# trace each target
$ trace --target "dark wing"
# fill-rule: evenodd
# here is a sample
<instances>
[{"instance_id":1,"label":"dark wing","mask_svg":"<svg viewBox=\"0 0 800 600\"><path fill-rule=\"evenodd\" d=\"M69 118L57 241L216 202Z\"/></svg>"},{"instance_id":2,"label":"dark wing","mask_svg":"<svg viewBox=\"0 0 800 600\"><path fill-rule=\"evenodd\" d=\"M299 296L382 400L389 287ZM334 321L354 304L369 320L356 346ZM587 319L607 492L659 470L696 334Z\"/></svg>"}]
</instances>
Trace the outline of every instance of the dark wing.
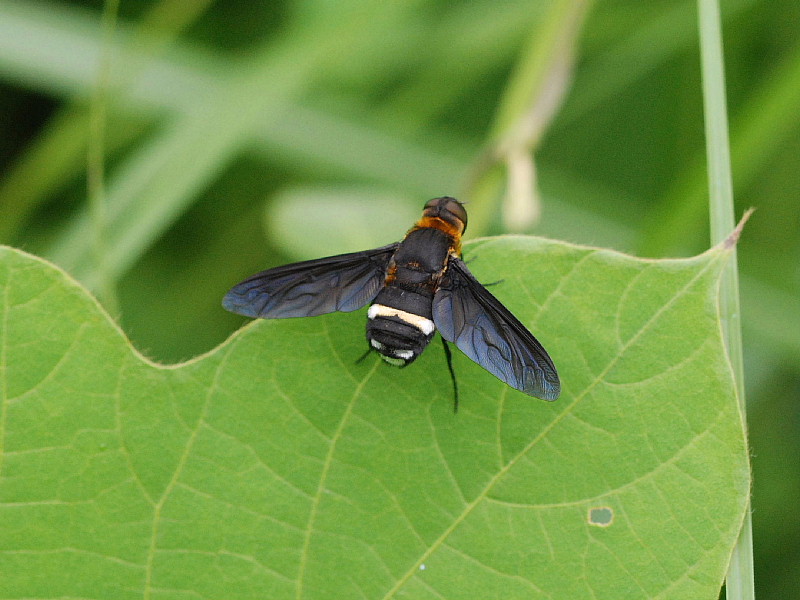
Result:
<instances>
[{"instance_id":1,"label":"dark wing","mask_svg":"<svg viewBox=\"0 0 800 600\"><path fill-rule=\"evenodd\" d=\"M250 317L269 318L282 318L316 316L336 311L349 312L363 307L375 297L384 284L389 262L399 244L395 244L371 250L289 264L257 273L233 287L223 299L223 307L229 311Z\"/></svg>"},{"instance_id":2,"label":"dark wing","mask_svg":"<svg viewBox=\"0 0 800 600\"><path fill-rule=\"evenodd\" d=\"M460 350L475 362L512 387L532 396L547 400L554 400L560 395L560 384L556 368L546 351L526 327L483 286L474 277L460 259L451 256L448 268L433 299L433 321L445 340L455 343Z\"/></svg>"}]
</instances>

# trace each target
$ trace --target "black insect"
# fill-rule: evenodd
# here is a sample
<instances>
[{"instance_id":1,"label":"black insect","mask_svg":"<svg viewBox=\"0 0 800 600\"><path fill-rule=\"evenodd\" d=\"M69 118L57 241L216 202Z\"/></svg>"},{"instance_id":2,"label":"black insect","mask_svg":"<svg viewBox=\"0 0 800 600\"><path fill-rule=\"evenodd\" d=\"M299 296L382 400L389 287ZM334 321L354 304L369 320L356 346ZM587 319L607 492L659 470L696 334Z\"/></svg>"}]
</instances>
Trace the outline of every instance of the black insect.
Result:
<instances>
[{"instance_id":1,"label":"black insect","mask_svg":"<svg viewBox=\"0 0 800 600\"><path fill-rule=\"evenodd\" d=\"M427 201L421 218L402 241L376 249L295 263L260 272L233 287L224 298L223 305L227 310L250 317L267 318L309 317L337 311L350 312L369 304L366 336L370 346L389 364L403 367L414 361L423 351L438 328L443 339L454 344L472 360L512 387L532 396L553 401L560 395L560 383L555 366L543 347L521 322L475 279L461 259L461 237L468 223L464 206L454 198L442 197ZM449 350L444 343L449 365Z\"/></svg>"}]
</instances>

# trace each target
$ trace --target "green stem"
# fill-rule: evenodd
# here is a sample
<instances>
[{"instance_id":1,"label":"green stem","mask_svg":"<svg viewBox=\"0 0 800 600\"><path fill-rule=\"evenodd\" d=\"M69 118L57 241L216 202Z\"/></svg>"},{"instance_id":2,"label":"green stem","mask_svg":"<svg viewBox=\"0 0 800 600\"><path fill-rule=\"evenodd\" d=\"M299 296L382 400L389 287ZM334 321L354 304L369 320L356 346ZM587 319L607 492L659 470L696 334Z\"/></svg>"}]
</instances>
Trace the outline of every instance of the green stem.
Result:
<instances>
[{"instance_id":1,"label":"green stem","mask_svg":"<svg viewBox=\"0 0 800 600\"><path fill-rule=\"evenodd\" d=\"M103 42L99 63L97 82L91 98L89 115L90 129L87 150L87 189L93 236L93 251L95 268L98 274L98 296L110 313L115 314L119 311L113 279L109 275L107 266L105 237L106 233L105 168L105 142L107 94L109 86L113 46L113 39L119 7L119 0L106 0L102 16Z\"/></svg>"},{"instance_id":2,"label":"green stem","mask_svg":"<svg viewBox=\"0 0 800 600\"><path fill-rule=\"evenodd\" d=\"M719 9L718 0L698 0L706 140L708 168L711 243L715 245L726 240L734 228L734 210L727 119ZM731 363L743 423L746 428L743 364L737 263L735 245L720 283L720 311L723 333ZM740 535L731 557L726 578L726 593L728 600L751 600L755 598L753 568L752 526L749 501Z\"/></svg>"},{"instance_id":3,"label":"green stem","mask_svg":"<svg viewBox=\"0 0 800 600\"><path fill-rule=\"evenodd\" d=\"M470 237L485 235L496 214L502 213L505 229L525 230L537 220L539 210L535 177L535 167L531 153L536 149L545 131L558 109L569 86L577 41L586 15L593 4L593 0L555 0L529 37L502 97L484 151L475 161L464 194L471 203L471 225L468 233ZM504 186L508 188L505 208L500 210L501 191Z\"/></svg>"}]
</instances>

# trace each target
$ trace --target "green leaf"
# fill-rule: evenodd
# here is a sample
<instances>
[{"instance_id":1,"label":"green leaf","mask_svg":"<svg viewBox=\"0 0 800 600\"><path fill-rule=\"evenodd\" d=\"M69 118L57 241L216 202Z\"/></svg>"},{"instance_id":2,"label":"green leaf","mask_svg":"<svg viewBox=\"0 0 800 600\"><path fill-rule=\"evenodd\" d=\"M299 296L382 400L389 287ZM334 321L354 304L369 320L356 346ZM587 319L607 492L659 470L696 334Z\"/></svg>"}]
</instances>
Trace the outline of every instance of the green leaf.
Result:
<instances>
[{"instance_id":1,"label":"green leaf","mask_svg":"<svg viewBox=\"0 0 800 600\"><path fill-rule=\"evenodd\" d=\"M454 356L461 393L460 411L453 415L451 388L442 353L436 343L411 367L398 371L372 357L356 363L365 348L363 313L252 323L208 354L178 366L156 366L140 356L86 291L52 265L13 249L0 250L2 417L2 458L0 484L0 597L183 598L677 598L716 598L742 518L750 482L746 446L729 367L722 345L716 305L718 277L729 252L721 247L689 260L643 261L612 252L525 237L505 237L469 243L465 253L474 272L535 332L558 364L564 390L560 400L548 404L513 391L461 355Z\"/></svg>"}]
</instances>

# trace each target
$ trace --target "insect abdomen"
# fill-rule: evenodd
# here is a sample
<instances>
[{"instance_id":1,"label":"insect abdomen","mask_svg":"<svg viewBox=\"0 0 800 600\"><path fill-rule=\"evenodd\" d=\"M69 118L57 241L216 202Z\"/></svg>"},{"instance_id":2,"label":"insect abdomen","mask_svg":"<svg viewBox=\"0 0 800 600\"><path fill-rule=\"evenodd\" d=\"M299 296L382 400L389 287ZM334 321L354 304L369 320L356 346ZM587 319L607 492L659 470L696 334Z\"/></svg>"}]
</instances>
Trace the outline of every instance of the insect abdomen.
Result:
<instances>
[{"instance_id":1,"label":"insect abdomen","mask_svg":"<svg viewBox=\"0 0 800 600\"><path fill-rule=\"evenodd\" d=\"M434 335L435 327L432 318L432 303L438 277L444 271L452 239L442 231L430 227L412 231L401 244L393 258L392 275L371 305L368 313L367 338L370 344L388 363L398 366L404 366L414 361L423 351Z\"/></svg>"},{"instance_id":2,"label":"insect abdomen","mask_svg":"<svg viewBox=\"0 0 800 600\"><path fill-rule=\"evenodd\" d=\"M388 363L398 366L404 366L414 361L423 351L434 335L435 328L432 318L432 292L429 296L425 287L418 291L403 289L400 282L394 282L387 285L378 295L368 311L367 338L370 344Z\"/></svg>"}]
</instances>

